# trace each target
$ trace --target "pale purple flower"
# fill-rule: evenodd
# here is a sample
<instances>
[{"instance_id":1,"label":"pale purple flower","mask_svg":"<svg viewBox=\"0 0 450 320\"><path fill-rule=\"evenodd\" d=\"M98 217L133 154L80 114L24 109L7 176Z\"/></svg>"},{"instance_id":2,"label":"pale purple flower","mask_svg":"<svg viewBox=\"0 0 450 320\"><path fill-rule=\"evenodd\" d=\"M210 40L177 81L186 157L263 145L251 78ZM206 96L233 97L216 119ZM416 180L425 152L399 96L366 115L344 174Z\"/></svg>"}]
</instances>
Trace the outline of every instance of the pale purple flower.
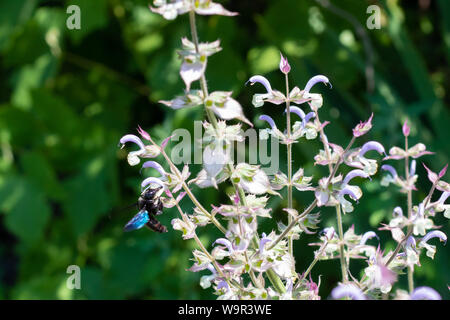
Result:
<instances>
[{"instance_id":1,"label":"pale purple flower","mask_svg":"<svg viewBox=\"0 0 450 320\"><path fill-rule=\"evenodd\" d=\"M306 127L306 123L312 118L315 117L315 112L309 112L306 116L302 109L299 109L301 108L295 106L291 106L290 108L290 112L293 113L297 114L302 120L302 127L304 128ZM287 110L286 108L285 113Z\"/></svg>"},{"instance_id":2,"label":"pale purple flower","mask_svg":"<svg viewBox=\"0 0 450 320\"><path fill-rule=\"evenodd\" d=\"M166 189L166 186L163 181L157 178L153 177L149 177L144 180L143 180L141 184L141 188L144 188L151 184L155 184L159 185L163 188Z\"/></svg>"},{"instance_id":3,"label":"pale purple flower","mask_svg":"<svg viewBox=\"0 0 450 320\"><path fill-rule=\"evenodd\" d=\"M441 297L437 291L429 287L421 286L423 287L417 287L411 294L410 299L413 300L441 300Z\"/></svg>"},{"instance_id":4,"label":"pale purple flower","mask_svg":"<svg viewBox=\"0 0 450 320\"><path fill-rule=\"evenodd\" d=\"M334 299L340 299L346 297L348 297L354 300L366 300L366 298L362 291L357 286L350 284L342 284L332 290L331 295Z\"/></svg>"},{"instance_id":5,"label":"pale purple flower","mask_svg":"<svg viewBox=\"0 0 450 320\"><path fill-rule=\"evenodd\" d=\"M305 114L303 110L300 108L296 106L290 106L290 112L293 113L297 114L302 120L305 118ZM287 110L287 108L285 111L286 114Z\"/></svg>"},{"instance_id":6,"label":"pale purple flower","mask_svg":"<svg viewBox=\"0 0 450 320\"><path fill-rule=\"evenodd\" d=\"M228 283L225 280L221 280L218 284L217 286L217 290L223 289L227 289L225 290L228 291L230 290Z\"/></svg>"},{"instance_id":7,"label":"pale purple flower","mask_svg":"<svg viewBox=\"0 0 450 320\"><path fill-rule=\"evenodd\" d=\"M409 236L407 240L406 241L405 247L406 245L406 247L414 250L415 252L416 250L416 242L413 236Z\"/></svg>"},{"instance_id":8,"label":"pale purple flower","mask_svg":"<svg viewBox=\"0 0 450 320\"><path fill-rule=\"evenodd\" d=\"M311 118L315 117L315 113L313 112L308 112L310 113L306 114L303 120L303 126L305 126L305 123L309 121Z\"/></svg>"},{"instance_id":9,"label":"pale purple flower","mask_svg":"<svg viewBox=\"0 0 450 320\"><path fill-rule=\"evenodd\" d=\"M251 85L254 85L255 83L259 83L263 85L266 89L268 94L270 94L272 93L272 89L270 83L265 77L258 75L254 76L252 76L246 83L246 84L250 82Z\"/></svg>"},{"instance_id":10,"label":"pale purple flower","mask_svg":"<svg viewBox=\"0 0 450 320\"><path fill-rule=\"evenodd\" d=\"M217 273L215 268L212 263L209 263L207 267L208 271L209 270L214 274L216 274Z\"/></svg>"},{"instance_id":11,"label":"pale purple flower","mask_svg":"<svg viewBox=\"0 0 450 320\"><path fill-rule=\"evenodd\" d=\"M331 88L332 87L331 84L326 76L322 75L317 75L313 77L307 82L307 83L304 89L304 93L309 93L312 87L316 84L320 82L324 83L325 84L329 84Z\"/></svg>"},{"instance_id":12,"label":"pale purple flower","mask_svg":"<svg viewBox=\"0 0 450 320\"><path fill-rule=\"evenodd\" d=\"M212 245L214 246L216 244L220 244L226 247L227 247L229 253L232 254L234 251L233 245L232 244L228 239L224 238L218 238Z\"/></svg>"},{"instance_id":13,"label":"pale purple flower","mask_svg":"<svg viewBox=\"0 0 450 320\"><path fill-rule=\"evenodd\" d=\"M351 171L345 176L345 177L342 183L342 185L346 185L350 182L349 181L356 177L369 178L370 178L369 174L360 169L356 169Z\"/></svg>"},{"instance_id":14,"label":"pale purple flower","mask_svg":"<svg viewBox=\"0 0 450 320\"><path fill-rule=\"evenodd\" d=\"M378 142L374 141L369 141L362 146L359 153L359 156L363 157L366 152L373 150L377 151L380 154L386 154L385 151L384 147Z\"/></svg>"},{"instance_id":15,"label":"pale purple flower","mask_svg":"<svg viewBox=\"0 0 450 320\"><path fill-rule=\"evenodd\" d=\"M438 237L441 242L444 242L444 244L446 244L447 238L446 234L443 232L438 230L434 230L434 231L429 232L421 239L421 243L427 243L430 239Z\"/></svg>"},{"instance_id":16,"label":"pale purple flower","mask_svg":"<svg viewBox=\"0 0 450 320\"><path fill-rule=\"evenodd\" d=\"M265 244L272 241L269 237L267 237L265 233L262 233L262 238L260 239L259 246L259 252L261 255L264 251L264 248Z\"/></svg>"},{"instance_id":17,"label":"pale purple flower","mask_svg":"<svg viewBox=\"0 0 450 320\"><path fill-rule=\"evenodd\" d=\"M348 186L344 188L339 192L339 195L343 197L345 195L349 195L353 200L357 201L359 199L357 195L356 195L352 189L348 188Z\"/></svg>"},{"instance_id":18,"label":"pale purple flower","mask_svg":"<svg viewBox=\"0 0 450 320\"><path fill-rule=\"evenodd\" d=\"M393 217L395 218L399 217L403 217L403 211L401 207L398 206L394 208L393 213Z\"/></svg>"},{"instance_id":19,"label":"pale purple flower","mask_svg":"<svg viewBox=\"0 0 450 320\"><path fill-rule=\"evenodd\" d=\"M142 166L141 170L145 168L151 168L149 167L156 169L161 175L161 176L165 177L167 174L162 166L158 163L154 161L146 161Z\"/></svg>"},{"instance_id":20,"label":"pale purple flower","mask_svg":"<svg viewBox=\"0 0 450 320\"><path fill-rule=\"evenodd\" d=\"M375 237L379 240L379 238L377 234L376 233L372 231L367 231L369 232L364 233L360 241L360 245L365 245L365 244L367 240L372 238Z\"/></svg>"},{"instance_id":21,"label":"pale purple flower","mask_svg":"<svg viewBox=\"0 0 450 320\"><path fill-rule=\"evenodd\" d=\"M265 121L270 125L272 129L277 129L276 125L274 121L270 116L266 115L261 115L259 118L259 120L261 120Z\"/></svg>"},{"instance_id":22,"label":"pale purple flower","mask_svg":"<svg viewBox=\"0 0 450 320\"><path fill-rule=\"evenodd\" d=\"M390 173L393 179L396 179L398 175L395 169L396 168L394 168L390 165L382 165L381 168L382 170L387 171Z\"/></svg>"},{"instance_id":23,"label":"pale purple flower","mask_svg":"<svg viewBox=\"0 0 450 320\"><path fill-rule=\"evenodd\" d=\"M132 142L136 144L140 147L141 150L145 148L145 146L141 140L140 138L135 135L131 134L127 134L120 139L121 148L123 148L127 142Z\"/></svg>"},{"instance_id":24,"label":"pale purple flower","mask_svg":"<svg viewBox=\"0 0 450 320\"><path fill-rule=\"evenodd\" d=\"M280 57L280 61L279 68L282 73L287 74L290 72L291 68L288 62L287 58L285 58L280 52L281 59Z\"/></svg>"}]
</instances>

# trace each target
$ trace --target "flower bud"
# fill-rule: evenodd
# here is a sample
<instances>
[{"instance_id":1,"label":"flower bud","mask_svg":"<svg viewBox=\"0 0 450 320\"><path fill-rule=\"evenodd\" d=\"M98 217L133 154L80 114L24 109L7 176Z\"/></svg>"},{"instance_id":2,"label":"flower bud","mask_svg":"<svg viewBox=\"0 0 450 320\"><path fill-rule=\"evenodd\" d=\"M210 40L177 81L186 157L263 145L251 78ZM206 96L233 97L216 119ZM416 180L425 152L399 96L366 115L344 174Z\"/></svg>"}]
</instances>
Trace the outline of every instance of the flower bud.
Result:
<instances>
[{"instance_id":1,"label":"flower bud","mask_svg":"<svg viewBox=\"0 0 450 320\"><path fill-rule=\"evenodd\" d=\"M402 128L403 134L406 137L408 137L410 133L410 127L409 127L406 119L405 121Z\"/></svg>"},{"instance_id":2,"label":"flower bud","mask_svg":"<svg viewBox=\"0 0 450 320\"><path fill-rule=\"evenodd\" d=\"M281 59L280 57L280 62L279 67L281 72L287 75L290 72L291 68L288 62L287 58L285 58L280 52Z\"/></svg>"}]
</instances>

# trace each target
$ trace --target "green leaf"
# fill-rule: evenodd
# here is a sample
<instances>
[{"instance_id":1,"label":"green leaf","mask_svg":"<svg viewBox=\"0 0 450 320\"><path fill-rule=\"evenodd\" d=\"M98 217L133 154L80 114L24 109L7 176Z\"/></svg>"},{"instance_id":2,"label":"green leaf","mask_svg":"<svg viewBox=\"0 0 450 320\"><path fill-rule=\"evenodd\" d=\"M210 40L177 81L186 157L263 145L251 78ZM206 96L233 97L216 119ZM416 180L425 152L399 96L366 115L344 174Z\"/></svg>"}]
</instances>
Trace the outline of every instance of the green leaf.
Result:
<instances>
[{"instance_id":1,"label":"green leaf","mask_svg":"<svg viewBox=\"0 0 450 320\"><path fill-rule=\"evenodd\" d=\"M108 186L109 184L104 157L98 157L91 160L84 166L79 174L65 182L65 187L68 195L72 200L65 203L65 209L69 216L72 223L72 227L73 231L76 235L80 235L91 230L100 217L106 213L111 207L112 200L109 194Z\"/></svg>"},{"instance_id":2,"label":"green leaf","mask_svg":"<svg viewBox=\"0 0 450 320\"><path fill-rule=\"evenodd\" d=\"M6 183L0 184L0 200L3 205L6 211L5 225L9 230L23 241L30 244L41 239L45 228L50 218L50 209L44 196L43 192L24 178L11 176Z\"/></svg>"},{"instance_id":3,"label":"green leaf","mask_svg":"<svg viewBox=\"0 0 450 320\"><path fill-rule=\"evenodd\" d=\"M20 159L25 174L30 181L34 182L36 186L38 186L47 194L49 198L57 200L62 200L65 194L64 190L58 180L55 172L53 168L45 157L41 154L37 152L27 152L22 155Z\"/></svg>"}]
</instances>

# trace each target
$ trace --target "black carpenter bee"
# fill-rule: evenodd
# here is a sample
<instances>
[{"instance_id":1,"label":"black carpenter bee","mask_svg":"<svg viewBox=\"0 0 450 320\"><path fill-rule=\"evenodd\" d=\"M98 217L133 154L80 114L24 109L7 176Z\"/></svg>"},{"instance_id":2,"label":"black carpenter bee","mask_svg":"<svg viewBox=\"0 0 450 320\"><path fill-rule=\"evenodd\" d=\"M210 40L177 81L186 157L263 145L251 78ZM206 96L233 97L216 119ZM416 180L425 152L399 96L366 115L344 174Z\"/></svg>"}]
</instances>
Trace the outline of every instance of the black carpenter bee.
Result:
<instances>
[{"instance_id":1,"label":"black carpenter bee","mask_svg":"<svg viewBox=\"0 0 450 320\"><path fill-rule=\"evenodd\" d=\"M164 233L168 231L166 227L159 222L156 218L156 216L161 214L163 210L163 204L160 198L163 191L162 187L158 188L151 188L149 187L142 192L138 200L137 204L139 212L124 226L124 231L130 231L139 229L143 227L144 225L155 232Z\"/></svg>"}]
</instances>

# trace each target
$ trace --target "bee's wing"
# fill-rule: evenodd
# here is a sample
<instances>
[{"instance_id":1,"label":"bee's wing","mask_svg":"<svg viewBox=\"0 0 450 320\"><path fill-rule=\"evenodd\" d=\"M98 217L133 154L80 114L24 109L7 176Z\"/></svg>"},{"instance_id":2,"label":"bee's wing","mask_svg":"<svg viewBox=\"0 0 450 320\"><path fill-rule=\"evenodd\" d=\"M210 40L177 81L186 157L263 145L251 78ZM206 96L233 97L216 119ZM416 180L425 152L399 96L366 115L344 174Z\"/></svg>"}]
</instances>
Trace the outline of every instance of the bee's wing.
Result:
<instances>
[{"instance_id":1,"label":"bee's wing","mask_svg":"<svg viewBox=\"0 0 450 320\"><path fill-rule=\"evenodd\" d=\"M143 210L139 212L125 225L124 230L126 232L139 229L143 227L149 220L149 216L147 210Z\"/></svg>"}]
</instances>

